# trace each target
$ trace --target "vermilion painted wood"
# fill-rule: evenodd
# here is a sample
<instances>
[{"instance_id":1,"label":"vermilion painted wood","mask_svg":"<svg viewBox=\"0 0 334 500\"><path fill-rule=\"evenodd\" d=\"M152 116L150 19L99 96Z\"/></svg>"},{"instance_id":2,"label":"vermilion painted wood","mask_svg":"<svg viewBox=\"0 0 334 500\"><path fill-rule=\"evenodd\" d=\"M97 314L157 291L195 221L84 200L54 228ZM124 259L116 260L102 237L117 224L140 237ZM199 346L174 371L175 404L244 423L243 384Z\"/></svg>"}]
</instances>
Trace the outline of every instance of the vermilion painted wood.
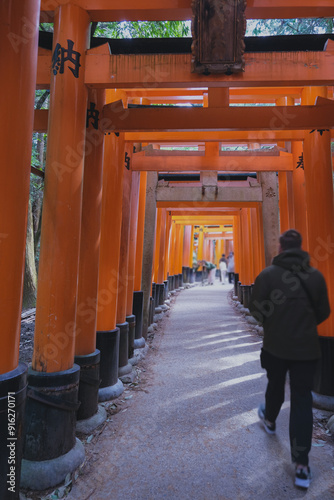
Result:
<instances>
[{"instance_id":1,"label":"vermilion painted wood","mask_svg":"<svg viewBox=\"0 0 334 500\"><path fill-rule=\"evenodd\" d=\"M96 348L96 330L97 312L94 302L97 298L98 288L99 264L101 229L102 191L103 169L104 135L100 128L96 130L90 121L86 136L87 145L85 158L84 173L80 251L79 273L77 302L76 325L75 356L92 354ZM96 105L95 109L100 110L105 102L105 91L90 89L88 95L88 103L92 102Z\"/></svg>"},{"instance_id":2,"label":"vermilion painted wood","mask_svg":"<svg viewBox=\"0 0 334 500\"><path fill-rule=\"evenodd\" d=\"M1 150L0 221L0 313L2 328L0 358L0 374L14 370L19 364L19 347L26 232L30 177L31 145L35 86L36 82L39 12L39 0L29 0L23 2L17 1L0 3L0 64L6 73L1 80L0 105L3 122L0 140Z\"/></svg>"},{"instance_id":3,"label":"vermilion painted wood","mask_svg":"<svg viewBox=\"0 0 334 500\"><path fill-rule=\"evenodd\" d=\"M334 235L334 206L333 189L331 143L330 133L326 131L320 132L316 131L306 137L304 143L305 182L306 194L308 241L311 261L325 276L332 311L334 306L334 253L333 249ZM326 98L326 89L313 87L304 90L303 102L308 104L312 102L320 95ZM330 337L334 336L333 314L325 322L318 326L319 335Z\"/></svg>"},{"instance_id":4,"label":"vermilion painted wood","mask_svg":"<svg viewBox=\"0 0 334 500\"><path fill-rule=\"evenodd\" d=\"M140 172L140 190L139 197L138 218L137 237L136 248L135 271L135 278L134 291L141 291L142 264L143 252L144 225L145 219L146 190L147 178L147 172Z\"/></svg>"},{"instance_id":5,"label":"vermilion painted wood","mask_svg":"<svg viewBox=\"0 0 334 500\"><path fill-rule=\"evenodd\" d=\"M41 239L34 346L32 365L35 370L45 372L56 372L70 369L74 363L75 329L80 240L85 130L86 132L87 89L84 84L85 52L87 45L90 19L87 13L79 7L71 4L61 5L56 13L54 29L54 49L58 42L61 47L68 48L68 40L75 42L72 49L80 53L80 65L77 77L71 70L74 64L66 61L63 74L51 71L51 91L49 115L49 136L47 151Z\"/></svg>"}]
</instances>

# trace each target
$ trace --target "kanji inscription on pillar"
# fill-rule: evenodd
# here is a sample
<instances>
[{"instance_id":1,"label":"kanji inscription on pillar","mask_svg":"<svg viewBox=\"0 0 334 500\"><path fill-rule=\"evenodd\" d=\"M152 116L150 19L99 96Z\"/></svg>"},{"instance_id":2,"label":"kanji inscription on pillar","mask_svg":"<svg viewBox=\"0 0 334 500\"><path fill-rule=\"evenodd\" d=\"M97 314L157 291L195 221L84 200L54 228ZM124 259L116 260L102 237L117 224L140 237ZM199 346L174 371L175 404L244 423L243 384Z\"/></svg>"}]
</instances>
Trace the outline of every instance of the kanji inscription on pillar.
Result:
<instances>
[{"instance_id":1,"label":"kanji inscription on pillar","mask_svg":"<svg viewBox=\"0 0 334 500\"><path fill-rule=\"evenodd\" d=\"M304 157L302 152L301 156L299 156L296 169L301 168L303 171L304 169Z\"/></svg>"},{"instance_id":2,"label":"kanji inscription on pillar","mask_svg":"<svg viewBox=\"0 0 334 500\"><path fill-rule=\"evenodd\" d=\"M62 74L64 73L65 63L66 62L70 63L73 66L68 66L68 68L73 74L75 78L79 78L80 59L81 55L80 52L73 50L74 44L73 40L67 39L67 45L68 43L67 49L63 47L58 43L56 45L52 57L52 70L54 75L57 75L57 73Z\"/></svg>"},{"instance_id":3,"label":"kanji inscription on pillar","mask_svg":"<svg viewBox=\"0 0 334 500\"><path fill-rule=\"evenodd\" d=\"M268 198L272 198L276 197L276 193L272 187L269 187L266 192L265 196Z\"/></svg>"},{"instance_id":4,"label":"kanji inscription on pillar","mask_svg":"<svg viewBox=\"0 0 334 500\"><path fill-rule=\"evenodd\" d=\"M91 108L87 109L86 122L86 128L90 127L89 126L90 121L91 121L92 127L97 130L98 130L99 118L99 111L96 109L95 108L96 104L94 102L90 102L90 107Z\"/></svg>"},{"instance_id":5,"label":"kanji inscription on pillar","mask_svg":"<svg viewBox=\"0 0 334 500\"><path fill-rule=\"evenodd\" d=\"M125 154L125 168L127 168L127 170L130 170L130 157L126 151Z\"/></svg>"},{"instance_id":6,"label":"kanji inscription on pillar","mask_svg":"<svg viewBox=\"0 0 334 500\"><path fill-rule=\"evenodd\" d=\"M230 74L244 71L245 66L244 53L245 48L244 39L246 27L246 18L245 16L246 0L192 0L192 9L193 13L192 22L192 34L193 38L192 51L192 72L208 74L213 73L223 73Z\"/></svg>"}]
</instances>

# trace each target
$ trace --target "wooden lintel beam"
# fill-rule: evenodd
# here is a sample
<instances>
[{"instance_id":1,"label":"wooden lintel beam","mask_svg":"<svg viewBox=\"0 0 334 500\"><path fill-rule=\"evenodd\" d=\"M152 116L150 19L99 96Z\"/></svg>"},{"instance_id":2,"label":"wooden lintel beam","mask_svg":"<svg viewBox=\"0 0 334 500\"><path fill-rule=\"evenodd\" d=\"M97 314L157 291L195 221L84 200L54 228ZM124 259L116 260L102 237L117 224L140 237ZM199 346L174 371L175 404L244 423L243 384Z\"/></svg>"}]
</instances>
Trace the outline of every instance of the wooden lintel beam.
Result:
<instances>
[{"instance_id":1,"label":"wooden lintel beam","mask_svg":"<svg viewBox=\"0 0 334 500\"><path fill-rule=\"evenodd\" d=\"M229 187L216 189L216 187L195 187L173 186L171 187L158 187L156 197L157 201L171 202L190 201L194 203L211 202L262 202L262 187Z\"/></svg>"},{"instance_id":2,"label":"wooden lintel beam","mask_svg":"<svg viewBox=\"0 0 334 500\"><path fill-rule=\"evenodd\" d=\"M224 233L233 231L233 228L221 228L223 229L215 228L215 229L206 227L204 230L205 235L211 236L213 234L220 233ZM207 223L203 225L209 226L212 225L214 226L225 222L223 217L218 221L213 221L213 222L209 219L207 219ZM179 225L189 225L187 220L183 221L175 220L175 223Z\"/></svg>"},{"instance_id":3,"label":"wooden lintel beam","mask_svg":"<svg viewBox=\"0 0 334 500\"><path fill-rule=\"evenodd\" d=\"M213 131L198 132L194 131L190 132L129 132L125 133L125 142L136 143L140 142L149 143L170 143L195 144L207 142L252 143L250 142L265 143L274 143L278 141L303 141L306 135L310 131L298 130L269 130L267 131L227 131L211 132ZM48 128L48 109L35 110L34 121L34 132L47 132ZM334 129L331 130L332 137L334 140Z\"/></svg>"},{"instance_id":4,"label":"wooden lintel beam","mask_svg":"<svg viewBox=\"0 0 334 500\"><path fill-rule=\"evenodd\" d=\"M189 224L195 225L212 226L226 224L229 222L225 220L223 215L219 218L215 218L217 219L212 220L209 218L187 219L181 220L173 219L174 223L180 225L191 225ZM207 228L205 228L204 232L209 234L210 230ZM224 231L227 232L232 230L232 228L228 228ZM216 232L218 232L217 229Z\"/></svg>"},{"instance_id":5,"label":"wooden lintel beam","mask_svg":"<svg viewBox=\"0 0 334 500\"><path fill-rule=\"evenodd\" d=\"M214 132L210 131L200 132L196 131L188 132L160 132L156 131L150 132L125 132L125 141L133 143L143 142L150 143L179 143L177 142L188 143L221 142L251 142L253 141L263 143L269 142L297 140L302 141L308 131L300 130L270 130L266 131L222 131ZM48 109L35 110L34 123L34 132L47 132L48 126ZM331 135L334 139L334 128Z\"/></svg>"},{"instance_id":6,"label":"wooden lintel beam","mask_svg":"<svg viewBox=\"0 0 334 500\"><path fill-rule=\"evenodd\" d=\"M300 98L303 87L257 87L229 88L229 99L238 99L248 97L256 98L257 97L264 97L269 98L281 96L291 96L296 98ZM127 91L127 96L131 98L138 97L146 97L150 99L157 99L161 97L166 98L203 97L203 94L208 93L207 89L178 88L149 88L145 89L139 88L141 89L132 89Z\"/></svg>"},{"instance_id":7,"label":"wooden lintel beam","mask_svg":"<svg viewBox=\"0 0 334 500\"><path fill-rule=\"evenodd\" d=\"M167 143L188 143L192 142L196 144L207 142L250 143L248 142L267 143L274 143L278 141L303 141L306 133L310 131L298 130L269 130L265 131L222 131L214 132L210 131L174 132L125 132L125 142L135 142L158 143L162 144ZM332 137L334 137L334 128L332 131Z\"/></svg>"},{"instance_id":8,"label":"wooden lintel beam","mask_svg":"<svg viewBox=\"0 0 334 500\"><path fill-rule=\"evenodd\" d=\"M181 156L176 156L147 157L134 155L133 157L131 169L135 171L181 172L206 171L225 171L230 172L234 171L243 172L270 171L293 171L293 164L292 155L283 156L283 157L275 156L271 157L261 156L238 157L234 156L197 156L193 157Z\"/></svg>"},{"instance_id":9,"label":"wooden lintel beam","mask_svg":"<svg viewBox=\"0 0 334 500\"><path fill-rule=\"evenodd\" d=\"M176 143L186 143L203 144L204 142L247 143L251 142L264 143L274 143L278 141L303 141L307 132L303 130L285 130L281 131L271 130L269 131L222 131L214 132L210 131L174 132L127 132L124 134L125 142L133 142L158 143L162 144L167 143L171 144ZM332 132L334 138L334 128Z\"/></svg>"},{"instance_id":10,"label":"wooden lintel beam","mask_svg":"<svg viewBox=\"0 0 334 500\"><path fill-rule=\"evenodd\" d=\"M334 104L329 106L270 106L253 108L249 107L238 107L218 108L163 108L162 107L123 109L121 100L113 103L105 105L103 109L103 128L106 132L153 131L201 131L209 130L213 131L224 130L228 131L239 130L281 130L285 129L294 130L330 129L334 127Z\"/></svg>"},{"instance_id":11,"label":"wooden lintel beam","mask_svg":"<svg viewBox=\"0 0 334 500\"><path fill-rule=\"evenodd\" d=\"M195 206L193 201L157 201L157 208L165 208L169 210L173 210L175 208L192 208L190 209L199 208L197 209L204 208L208 209L223 208L233 208L237 211L233 214L229 212L229 215L240 215L241 208L250 207L257 207L259 202L244 202L246 203L238 202L224 202L220 201L202 202L197 202Z\"/></svg>"},{"instance_id":12,"label":"wooden lintel beam","mask_svg":"<svg viewBox=\"0 0 334 500\"><path fill-rule=\"evenodd\" d=\"M334 55L333 51L315 52L281 52L245 53L246 72L229 75L219 75L215 74L207 75L191 73L191 54L147 54L113 55L88 52L86 58L85 79L86 85L97 88L147 89L154 88L221 87L262 87L322 85L329 86L333 85ZM51 51L43 51L38 57L37 82L37 88L48 88L50 83Z\"/></svg>"},{"instance_id":13,"label":"wooden lintel beam","mask_svg":"<svg viewBox=\"0 0 334 500\"><path fill-rule=\"evenodd\" d=\"M192 12L191 7L191 0L140 0L122 0L122 2L110 2L110 0L71 0L76 4L87 10L92 21L101 21L108 22L129 20L127 21L147 20L151 21L174 20L187 20L191 19ZM272 0L269 2L266 0L254 0L251 2L247 2L246 15L247 19L266 19L275 18L279 19L288 18L313 17L334 17L334 7L332 2L328 0ZM49 22L53 17L55 8L60 4L67 3L67 0L41 0L41 22Z\"/></svg>"},{"instance_id":14,"label":"wooden lintel beam","mask_svg":"<svg viewBox=\"0 0 334 500\"><path fill-rule=\"evenodd\" d=\"M179 209L173 208L169 211L171 216L179 217L184 216L191 218L197 216L219 216L223 214L226 217L230 217L232 220L235 213L233 208L217 208L213 210L209 209L202 208L186 209L183 208Z\"/></svg>"}]
</instances>

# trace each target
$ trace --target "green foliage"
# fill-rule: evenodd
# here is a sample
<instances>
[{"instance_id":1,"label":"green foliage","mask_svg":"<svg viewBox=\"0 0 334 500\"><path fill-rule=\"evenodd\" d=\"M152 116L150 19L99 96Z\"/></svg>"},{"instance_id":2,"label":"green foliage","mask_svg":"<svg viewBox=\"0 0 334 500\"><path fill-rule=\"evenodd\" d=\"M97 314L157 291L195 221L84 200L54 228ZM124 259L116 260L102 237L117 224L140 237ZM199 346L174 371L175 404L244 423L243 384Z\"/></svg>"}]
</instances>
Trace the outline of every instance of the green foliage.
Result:
<instances>
[{"instance_id":1,"label":"green foliage","mask_svg":"<svg viewBox=\"0 0 334 500\"><path fill-rule=\"evenodd\" d=\"M35 103L34 108L37 109L48 109L49 107L49 103L50 91L48 90L43 89L41 90L36 90L35 93Z\"/></svg>"},{"instance_id":2,"label":"green foliage","mask_svg":"<svg viewBox=\"0 0 334 500\"><path fill-rule=\"evenodd\" d=\"M132 38L167 38L186 37L191 36L190 29L190 21L158 21L154 22L148 21L144 21L126 22L111 22L107 23L99 22L93 36L117 39Z\"/></svg>"},{"instance_id":3,"label":"green foliage","mask_svg":"<svg viewBox=\"0 0 334 500\"><path fill-rule=\"evenodd\" d=\"M93 34L97 37L103 37L115 39L128 38L160 38L191 37L191 20L188 21L139 21L107 22L93 23ZM264 36L333 33L334 29L333 18L300 18L298 19L253 19L247 20L247 25L246 36ZM53 23L40 23L40 31L53 32Z\"/></svg>"},{"instance_id":4,"label":"green foliage","mask_svg":"<svg viewBox=\"0 0 334 500\"><path fill-rule=\"evenodd\" d=\"M54 24L52 23L40 23L39 28L40 31L53 32L54 28Z\"/></svg>"},{"instance_id":5,"label":"green foliage","mask_svg":"<svg viewBox=\"0 0 334 500\"><path fill-rule=\"evenodd\" d=\"M260 19L248 20L247 25L246 36L268 36L289 35L312 34L333 33L333 18L302 18L298 19L272 19L264 20Z\"/></svg>"}]
</instances>

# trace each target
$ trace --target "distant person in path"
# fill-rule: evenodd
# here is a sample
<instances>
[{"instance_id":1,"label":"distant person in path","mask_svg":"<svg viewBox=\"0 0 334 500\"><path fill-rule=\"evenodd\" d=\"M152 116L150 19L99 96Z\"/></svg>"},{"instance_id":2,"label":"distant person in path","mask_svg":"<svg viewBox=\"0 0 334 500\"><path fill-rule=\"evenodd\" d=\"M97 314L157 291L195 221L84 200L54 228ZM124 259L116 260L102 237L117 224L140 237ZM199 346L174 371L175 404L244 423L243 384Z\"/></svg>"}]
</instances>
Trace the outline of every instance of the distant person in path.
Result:
<instances>
[{"instance_id":1,"label":"distant person in path","mask_svg":"<svg viewBox=\"0 0 334 500\"><path fill-rule=\"evenodd\" d=\"M265 404L259 406L258 414L268 434L275 434L277 418L284 400L284 390L287 371L289 371L291 397L289 430L292 461L295 465L295 485L304 488L308 488L311 478L308 456L311 448L313 424L312 401L312 390L316 366L321 354L316 325L327 319L330 313L330 309L325 279L321 273L310 265L309 255L301 249L302 237L298 231L291 229L281 235L279 241L279 253L273 260L272 264L261 272L256 279L251 297L250 310L253 316L263 324L264 332L263 347L261 353L261 365L267 372L268 383L265 395Z\"/></svg>"},{"instance_id":2,"label":"distant person in path","mask_svg":"<svg viewBox=\"0 0 334 500\"><path fill-rule=\"evenodd\" d=\"M208 285L212 285L214 284L216 268L215 264L212 263L208 261L202 260L203 261L199 261L203 267L203 271L204 271L204 267L208 273L208 279L207 277L208 283Z\"/></svg>"},{"instance_id":3,"label":"distant person in path","mask_svg":"<svg viewBox=\"0 0 334 500\"><path fill-rule=\"evenodd\" d=\"M220 265L223 261L226 265L226 275L227 273L227 261L225 253L223 254L222 254L220 259L219 262L219 277L221 282L222 280L222 273L220 267L221 267Z\"/></svg>"},{"instance_id":4,"label":"distant person in path","mask_svg":"<svg viewBox=\"0 0 334 500\"><path fill-rule=\"evenodd\" d=\"M223 255L219 262L220 277L220 281L221 281L223 285L225 285L227 273L227 262L226 257L225 259Z\"/></svg>"},{"instance_id":5,"label":"distant person in path","mask_svg":"<svg viewBox=\"0 0 334 500\"><path fill-rule=\"evenodd\" d=\"M227 268L229 284L233 282L234 273L235 269L234 258L234 252L230 252L228 258Z\"/></svg>"}]
</instances>

